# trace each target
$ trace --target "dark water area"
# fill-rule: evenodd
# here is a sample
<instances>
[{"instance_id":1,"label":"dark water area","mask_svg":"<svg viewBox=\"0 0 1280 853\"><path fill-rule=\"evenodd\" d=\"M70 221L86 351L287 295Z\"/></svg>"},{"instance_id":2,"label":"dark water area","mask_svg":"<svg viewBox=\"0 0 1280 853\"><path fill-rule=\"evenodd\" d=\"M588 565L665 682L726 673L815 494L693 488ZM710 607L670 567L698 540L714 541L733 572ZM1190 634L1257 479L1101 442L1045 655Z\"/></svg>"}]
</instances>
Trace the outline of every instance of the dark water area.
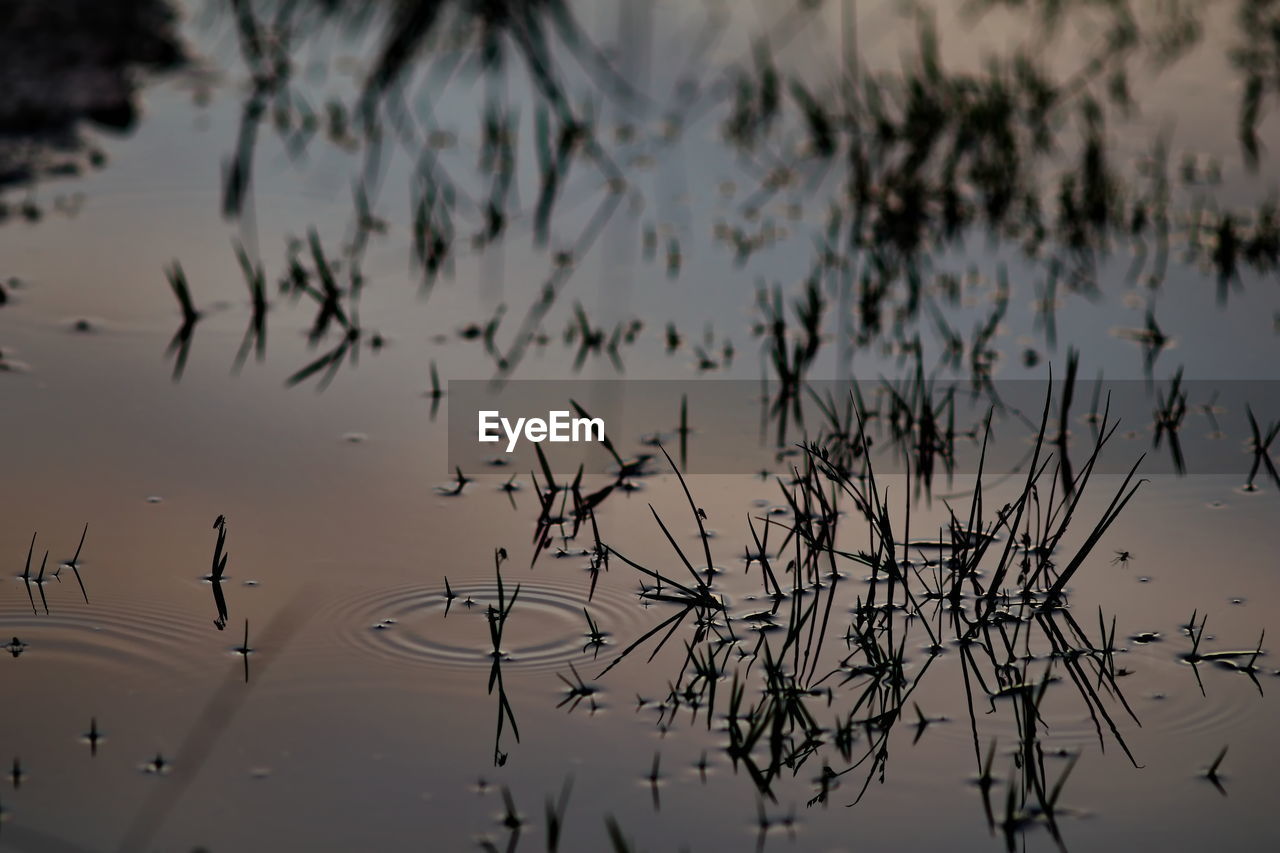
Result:
<instances>
[{"instance_id":1,"label":"dark water area","mask_svg":"<svg viewBox=\"0 0 1280 853\"><path fill-rule=\"evenodd\" d=\"M1280 4L1261 0L1104 2L537 2L269 0L11 0L0 4L0 763L0 850L994 850L1275 850L1277 598L1280 292ZM476 443L476 414L487 406L602 417L608 442L503 448Z\"/></svg>"}]
</instances>

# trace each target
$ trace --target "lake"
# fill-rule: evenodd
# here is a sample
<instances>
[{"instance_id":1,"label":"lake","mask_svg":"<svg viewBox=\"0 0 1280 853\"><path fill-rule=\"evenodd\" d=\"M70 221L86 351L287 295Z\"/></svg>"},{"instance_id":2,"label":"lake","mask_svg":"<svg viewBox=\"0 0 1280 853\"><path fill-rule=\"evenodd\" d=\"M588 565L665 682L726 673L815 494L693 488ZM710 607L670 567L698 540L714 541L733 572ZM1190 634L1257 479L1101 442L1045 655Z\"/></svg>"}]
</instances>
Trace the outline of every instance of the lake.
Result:
<instances>
[{"instance_id":1,"label":"lake","mask_svg":"<svg viewBox=\"0 0 1280 853\"><path fill-rule=\"evenodd\" d=\"M9 0L0 11L0 631L4 697L0 712L0 850L421 850L1275 850L1280 840L1271 812L1278 770L1275 523L1280 517L1280 180L1280 5L1262 0L1089 2L622 2L410 0ZM602 419L607 441L478 443L480 411Z\"/></svg>"}]
</instances>

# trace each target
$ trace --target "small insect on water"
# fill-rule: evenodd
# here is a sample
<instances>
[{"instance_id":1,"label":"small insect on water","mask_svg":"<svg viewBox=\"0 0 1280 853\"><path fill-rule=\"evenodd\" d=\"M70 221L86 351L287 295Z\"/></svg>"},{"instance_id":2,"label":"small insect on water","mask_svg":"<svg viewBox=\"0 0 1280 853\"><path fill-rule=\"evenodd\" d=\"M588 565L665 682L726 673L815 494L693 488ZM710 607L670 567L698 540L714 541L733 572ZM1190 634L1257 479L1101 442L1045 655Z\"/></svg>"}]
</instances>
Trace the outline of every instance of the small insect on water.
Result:
<instances>
[{"instance_id":1,"label":"small insect on water","mask_svg":"<svg viewBox=\"0 0 1280 853\"><path fill-rule=\"evenodd\" d=\"M1124 550L1117 550L1115 553L1115 557L1112 561L1112 565L1118 565L1123 568L1127 568L1129 563L1135 558L1130 551Z\"/></svg>"}]
</instances>

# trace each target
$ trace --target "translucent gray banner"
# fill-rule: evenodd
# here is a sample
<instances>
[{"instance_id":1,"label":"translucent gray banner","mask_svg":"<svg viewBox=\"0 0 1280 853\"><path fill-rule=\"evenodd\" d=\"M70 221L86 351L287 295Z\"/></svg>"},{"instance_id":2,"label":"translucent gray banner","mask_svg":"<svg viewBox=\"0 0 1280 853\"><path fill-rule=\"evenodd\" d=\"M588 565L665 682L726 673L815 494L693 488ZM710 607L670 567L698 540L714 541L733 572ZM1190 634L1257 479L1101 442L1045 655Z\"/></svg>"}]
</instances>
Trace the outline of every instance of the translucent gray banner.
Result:
<instances>
[{"instance_id":1,"label":"translucent gray banner","mask_svg":"<svg viewBox=\"0 0 1280 853\"><path fill-rule=\"evenodd\" d=\"M1144 453L1143 474L1231 474L1263 484L1273 480L1271 462L1280 450L1280 381L1082 381L1074 383L1016 380L982 383L949 380L810 382L799 388L759 381L675 380L451 381L448 385L448 468L461 468L468 476L544 469L538 449L555 475L618 473L619 465L646 455L665 466L659 444L687 474L749 474L785 471L811 451L855 471L870 462L876 473L976 474L986 443L984 471L1000 474L1025 465L1043 432L1042 455L1075 470L1088 463L1101 436L1111 437L1094 462L1095 473L1125 473ZM601 422L607 442L599 441Z\"/></svg>"}]
</instances>

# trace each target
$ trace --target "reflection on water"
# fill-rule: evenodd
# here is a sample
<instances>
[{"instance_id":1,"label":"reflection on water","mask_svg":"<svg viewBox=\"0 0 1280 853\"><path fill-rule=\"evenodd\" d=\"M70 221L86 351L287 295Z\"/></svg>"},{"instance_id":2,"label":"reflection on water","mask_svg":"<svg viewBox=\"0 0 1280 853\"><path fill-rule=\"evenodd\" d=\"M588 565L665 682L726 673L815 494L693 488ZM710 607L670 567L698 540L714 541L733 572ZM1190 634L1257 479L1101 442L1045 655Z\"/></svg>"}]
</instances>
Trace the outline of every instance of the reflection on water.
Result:
<instances>
[{"instance_id":1,"label":"reflection on water","mask_svg":"<svg viewBox=\"0 0 1280 853\"><path fill-rule=\"evenodd\" d=\"M103 168L106 156L85 132L87 127L127 134L135 128L139 117L138 97L142 74L173 69L182 63L184 55L177 35L174 11L165 0L128 0L108 6L80 0L14 0L0 10L0 87L5 93L0 103L0 189L5 200L19 197L14 188L30 187L46 178L75 176L90 168ZM29 196L15 212L34 222L43 214L38 202ZM71 210L80 202L59 196L59 212ZM10 216L9 203L4 204L4 218Z\"/></svg>"},{"instance_id":2,"label":"reflection on water","mask_svg":"<svg viewBox=\"0 0 1280 853\"><path fill-rule=\"evenodd\" d=\"M624 82L567 8L426 4L352 23L327 7L287 4L272 15L235 3L235 33L253 83L224 173L223 212L253 222L247 203L265 129L274 130L289 160L300 161L316 135L354 158L352 204L346 236L327 249L317 231L287 243L278 289L315 307L310 339L317 353L287 380L326 384L367 345L378 349L383 338L356 320L369 242L387 234L386 202L409 203L413 260L427 288L464 256L502 255L508 221L532 228L532 246L546 270L513 315L502 301L485 322L468 327L498 376L511 376L530 349L548 345L547 319L599 235L631 230L651 261L664 241L668 277L679 277L690 228L649 216L671 189L645 179L649 163L691 156L683 137L706 115L723 115L717 134L742 167L744 184L721 182L731 212L716 214L713 243L731 251L735 267L794 242L772 208L815 225L805 243L806 308L797 318L814 336L828 314L859 315L859 329L840 319L836 369L846 372L856 350L890 346L910 358L924 334L945 348L943 364L986 381L1001 354L991 344L1008 310L1011 288L1005 264L995 265L991 311L969 338L955 323L968 283L949 258L984 231L1015 249L1034 296L1034 323L1049 350L1057 347L1059 306L1065 293L1097 298L1118 253L1132 256L1121 279L1146 309L1141 327L1115 333L1143 348L1146 373L1174 342L1155 314L1173 255L1183 270L1200 269L1216 283L1218 301L1280 264L1280 229L1274 193L1225 207L1221 205L1222 163L1189 150L1176 160L1168 130L1119 148L1114 129L1142 106L1127 80L1137 64L1172 64L1197 45L1203 25L1192 8L1148 20L1119 6L1088 62L1067 72L1039 59L1037 40L996 52L977 70L947 68L932 16L901 25L919 31L914 57L897 70L874 67L848 48L842 65L813 81L780 69L767 37L755 43L753 68L730 67L717 86L699 86L688 72L659 81L660 96L641 97ZM297 35L335 28L373 41L353 105L327 100L323 119L289 58ZM1257 31L1246 28L1258 9L1240 9L1230 67L1247 81L1238 116L1241 155L1252 173L1259 169L1257 133L1267 92ZM574 370L604 353L618 372L645 319L621 317L600 326L576 302L563 338L575 351ZM236 362L265 348L265 271L236 248L255 308ZM458 69L467 69L483 88L473 125L453 125ZM185 319L174 339L179 376L197 315L188 289L175 287ZM777 22L789 41L822 26L819 10L799 9ZM703 371L730 365L732 348L711 336L693 351ZM782 327L782 296L776 289L760 293L764 329ZM806 371L816 347L797 352L783 375ZM1060 19L1042 22L1041 39L1055 39ZM1029 347L1022 358L1030 368L1043 356ZM571 188L583 200L561 213ZM726 24L712 14L705 23L713 34ZM610 129L600 112L619 117Z\"/></svg>"},{"instance_id":3,"label":"reflection on water","mask_svg":"<svg viewBox=\"0 0 1280 853\"><path fill-rule=\"evenodd\" d=\"M13 560L0 592L7 686L0 747L13 755L0 846L40 849L325 849L724 849L888 847L1101 849L1275 846L1266 808L1275 778L1268 652L1280 405L1273 380L1280 234L1275 166L1277 15L1273 2L855 4L641 4L195 0L183 3L12 2L0 10L0 433L8 453L0 547ZM503 467L456 454L446 414L472 405L456 379L478 379L478 395L568 377L586 379L553 403L609 416L603 469L540 454ZM660 403L613 378L682 379ZM750 389L743 414L719 403L708 378Z\"/></svg>"}]
</instances>

